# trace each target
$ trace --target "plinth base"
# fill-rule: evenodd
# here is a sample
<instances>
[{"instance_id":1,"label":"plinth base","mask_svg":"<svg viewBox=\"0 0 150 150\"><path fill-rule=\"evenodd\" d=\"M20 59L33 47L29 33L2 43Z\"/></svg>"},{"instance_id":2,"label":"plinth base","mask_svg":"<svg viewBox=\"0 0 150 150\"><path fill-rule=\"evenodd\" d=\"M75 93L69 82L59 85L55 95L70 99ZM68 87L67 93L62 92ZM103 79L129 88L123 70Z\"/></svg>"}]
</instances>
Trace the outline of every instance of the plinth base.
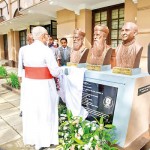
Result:
<instances>
[{"instance_id":1,"label":"plinth base","mask_svg":"<svg viewBox=\"0 0 150 150\"><path fill-rule=\"evenodd\" d=\"M125 68L117 67L113 67L112 72L118 74L130 75L134 75L142 73L141 72L141 68Z\"/></svg>"},{"instance_id":2,"label":"plinth base","mask_svg":"<svg viewBox=\"0 0 150 150\"><path fill-rule=\"evenodd\" d=\"M111 69L111 65L96 65L86 64L86 68L89 70L98 71L106 71Z\"/></svg>"}]
</instances>

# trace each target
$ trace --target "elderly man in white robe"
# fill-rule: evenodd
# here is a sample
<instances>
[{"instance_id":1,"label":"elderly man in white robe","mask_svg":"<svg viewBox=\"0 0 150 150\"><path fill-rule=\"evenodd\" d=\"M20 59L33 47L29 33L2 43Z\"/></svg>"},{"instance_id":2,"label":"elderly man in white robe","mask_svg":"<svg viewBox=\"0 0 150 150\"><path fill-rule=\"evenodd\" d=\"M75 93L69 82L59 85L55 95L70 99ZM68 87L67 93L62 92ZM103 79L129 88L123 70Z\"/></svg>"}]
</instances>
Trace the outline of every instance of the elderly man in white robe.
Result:
<instances>
[{"instance_id":1,"label":"elderly man in white robe","mask_svg":"<svg viewBox=\"0 0 150 150\"><path fill-rule=\"evenodd\" d=\"M18 62L18 79L21 85L21 90L20 105L20 109L21 113L20 114L20 118L22 115L23 100L22 102L23 93L24 93L22 85L23 85L24 73L25 75L24 70L24 66L23 62L24 56L24 52L27 48L29 44L30 46L32 44L34 40L33 41L33 37L31 33L29 33L28 35L27 33L26 42L27 40L27 45L24 46L19 49L19 53L18 58L19 62L18 60L19 64Z\"/></svg>"},{"instance_id":2,"label":"elderly man in white robe","mask_svg":"<svg viewBox=\"0 0 150 150\"><path fill-rule=\"evenodd\" d=\"M54 78L60 75L61 71L60 67L58 67L57 63L52 51L46 46L48 39L48 34L46 29L40 26L38 26L33 28L32 32L34 43L28 46L28 48L24 52L24 56L23 63L25 67L25 72L24 85L23 83L24 88L24 92L23 99L24 103L23 110L23 140L24 144L35 145L35 149L38 150L44 147L49 147L51 144L58 145L58 97L55 83Z\"/></svg>"}]
</instances>

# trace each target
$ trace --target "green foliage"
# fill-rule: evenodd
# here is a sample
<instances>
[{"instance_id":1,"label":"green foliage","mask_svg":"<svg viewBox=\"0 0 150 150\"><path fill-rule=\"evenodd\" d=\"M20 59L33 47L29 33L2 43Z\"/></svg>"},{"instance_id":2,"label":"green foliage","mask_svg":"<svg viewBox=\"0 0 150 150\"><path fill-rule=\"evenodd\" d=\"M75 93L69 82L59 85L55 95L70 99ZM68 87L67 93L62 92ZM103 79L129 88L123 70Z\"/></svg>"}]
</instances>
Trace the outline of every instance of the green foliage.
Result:
<instances>
[{"instance_id":1,"label":"green foliage","mask_svg":"<svg viewBox=\"0 0 150 150\"><path fill-rule=\"evenodd\" d=\"M14 88L19 89L20 88L20 84L18 78L18 77L15 73L11 72L9 75L9 79L7 81L8 85L9 84Z\"/></svg>"},{"instance_id":2,"label":"green foliage","mask_svg":"<svg viewBox=\"0 0 150 150\"><path fill-rule=\"evenodd\" d=\"M8 74L6 68L4 66L0 66L0 77L6 78L7 74Z\"/></svg>"},{"instance_id":3,"label":"green foliage","mask_svg":"<svg viewBox=\"0 0 150 150\"><path fill-rule=\"evenodd\" d=\"M117 150L117 148L113 146L117 141L115 138L114 129L115 131L115 126L113 125L104 125L103 117L102 116L98 122L98 120L91 122L84 120L80 117L73 117L71 111L66 110L65 106L60 106L60 108L63 108L63 111L65 114L62 113L58 115L60 116L59 120L60 125L59 128L59 138L62 150L85 150L83 149L90 150ZM60 146L57 148L60 149ZM58 111L61 112L63 112L62 111Z\"/></svg>"}]
</instances>

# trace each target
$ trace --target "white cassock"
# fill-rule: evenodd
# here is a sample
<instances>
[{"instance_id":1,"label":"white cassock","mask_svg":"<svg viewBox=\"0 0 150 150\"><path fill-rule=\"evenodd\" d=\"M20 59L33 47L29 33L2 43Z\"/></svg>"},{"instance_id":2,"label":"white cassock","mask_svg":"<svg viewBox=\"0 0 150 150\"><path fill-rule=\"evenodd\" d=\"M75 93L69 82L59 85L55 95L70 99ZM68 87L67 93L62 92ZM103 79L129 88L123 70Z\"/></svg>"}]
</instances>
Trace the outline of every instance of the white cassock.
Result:
<instances>
[{"instance_id":1,"label":"white cassock","mask_svg":"<svg viewBox=\"0 0 150 150\"><path fill-rule=\"evenodd\" d=\"M23 138L24 144L28 144L35 145L36 148L45 147L49 147L51 143L57 145L58 143L58 96L54 79L30 79L25 77L24 80L23 86L24 90L23 99L23 132ZM53 76L56 77L60 74L61 70L58 66L53 54L53 52L41 42L37 40L33 43L33 44L29 45L27 49L24 52L24 66L31 67L48 67L48 68Z\"/></svg>"},{"instance_id":2,"label":"white cassock","mask_svg":"<svg viewBox=\"0 0 150 150\"><path fill-rule=\"evenodd\" d=\"M66 104L68 110L70 110L72 112L73 116L79 116L83 118L84 119L88 116L88 112L86 110L82 105L82 95L83 87L84 73L86 69L85 68L67 67L62 67L64 71L64 74L67 70L67 75L63 75L63 74L59 76L60 84L60 90L58 92L59 95Z\"/></svg>"},{"instance_id":3,"label":"white cassock","mask_svg":"<svg viewBox=\"0 0 150 150\"><path fill-rule=\"evenodd\" d=\"M18 62L18 77L21 77L22 79L21 85L21 89L20 104L20 109L22 112L23 103L22 98L24 93L23 90L23 84L25 73L23 66L24 66L23 62L24 56L24 52L27 48L29 45L25 45L27 46L24 46L19 49Z\"/></svg>"}]
</instances>

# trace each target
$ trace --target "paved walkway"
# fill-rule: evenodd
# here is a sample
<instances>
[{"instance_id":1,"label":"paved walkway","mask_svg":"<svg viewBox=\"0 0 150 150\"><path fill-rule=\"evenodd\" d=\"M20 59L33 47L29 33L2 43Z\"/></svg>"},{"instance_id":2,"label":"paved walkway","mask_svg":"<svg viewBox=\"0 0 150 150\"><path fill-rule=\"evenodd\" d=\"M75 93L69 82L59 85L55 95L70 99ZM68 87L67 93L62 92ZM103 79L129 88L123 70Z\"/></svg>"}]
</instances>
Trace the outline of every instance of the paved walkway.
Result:
<instances>
[{"instance_id":1,"label":"paved walkway","mask_svg":"<svg viewBox=\"0 0 150 150\"><path fill-rule=\"evenodd\" d=\"M34 150L34 147L28 146L24 146L22 139L22 119L23 118L19 117L20 110L19 108L20 102L20 95L17 94L6 89L1 86L1 84L7 82L3 79L0 79L0 150ZM15 68L7 67L8 72L17 72L17 69ZM52 149L54 150L54 148L48 148L49 150Z\"/></svg>"}]
</instances>

